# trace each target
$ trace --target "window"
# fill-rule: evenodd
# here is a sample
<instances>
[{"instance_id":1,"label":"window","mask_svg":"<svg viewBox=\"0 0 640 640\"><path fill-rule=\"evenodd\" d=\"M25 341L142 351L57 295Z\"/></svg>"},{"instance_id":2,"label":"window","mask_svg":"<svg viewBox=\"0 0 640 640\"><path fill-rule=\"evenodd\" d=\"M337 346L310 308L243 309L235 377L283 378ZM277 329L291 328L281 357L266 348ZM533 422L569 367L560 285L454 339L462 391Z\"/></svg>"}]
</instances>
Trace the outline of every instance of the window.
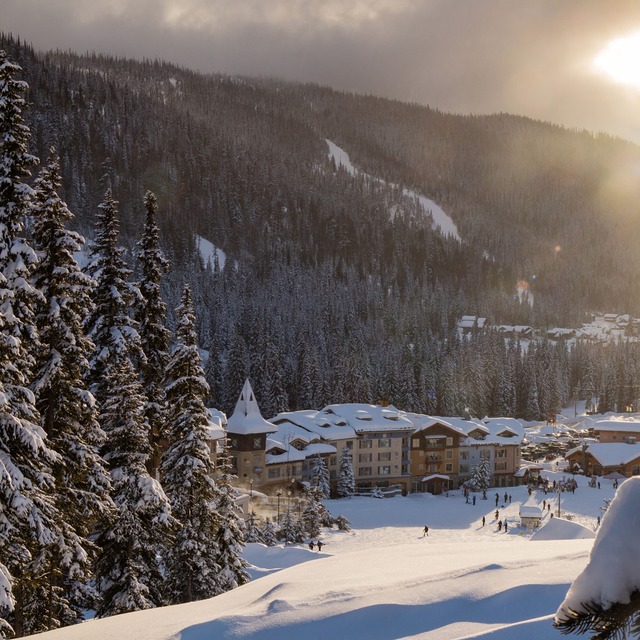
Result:
<instances>
[{"instance_id":1,"label":"window","mask_svg":"<svg viewBox=\"0 0 640 640\"><path fill-rule=\"evenodd\" d=\"M437 472L438 470L438 465L436 464L429 464L428 467L428 471L431 472Z\"/></svg>"},{"instance_id":2,"label":"window","mask_svg":"<svg viewBox=\"0 0 640 640\"><path fill-rule=\"evenodd\" d=\"M268 478L271 479L276 479L280 478L280 468L269 468L268 471Z\"/></svg>"},{"instance_id":3,"label":"window","mask_svg":"<svg viewBox=\"0 0 640 640\"><path fill-rule=\"evenodd\" d=\"M452 463L446 463L445 466L445 471L447 472L451 472L453 471L453 467Z\"/></svg>"},{"instance_id":4,"label":"window","mask_svg":"<svg viewBox=\"0 0 640 640\"><path fill-rule=\"evenodd\" d=\"M260 437L255 437L253 440L253 448L256 449L260 449L262 446L262 442Z\"/></svg>"},{"instance_id":5,"label":"window","mask_svg":"<svg viewBox=\"0 0 640 640\"><path fill-rule=\"evenodd\" d=\"M445 453L445 458L448 459L453 459L453 450L446 450Z\"/></svg>"},{"instance_id":6,"label":"window","mask_svg":"<svg viewBox=\"0 0 640 640\"><path fill-rule=\"evenodd\" d=\"M412 441L412 448L414 448L416 449L420 447L420 439L418 438L413 438Z\"/></svg>"},{"instance_id":7,"label":"window","mask_svg":"<svg viewBox=\"0 0 640 640\"><path fill-rule=\"evenodd\" d=\"M389 438L382 438L378 440L378 447L381 448L390 448L391 446L391 439Z\"/></svg>"},{"instance_id":8,"label":"window","mask_svg":"<svg viewBox=\"0 0 640 640\"><path fill-rule=\"evenodd\" d=\"M446 446L453 446L453 437L447 437L446 440Z\"/></svg>"},{"instance_id":9,"label":"window","mask_svg":"<svg viewBox=\"0 0 640 640\"><path fill-rule=\"evenodd\" d=\"M462 474L467 474L469 471L469 465L467 464L460 464L459 467L459 473Z\"/></svg>"},{"instance_id":10,"label":"window","mask_svg":"<svg viewBox=\"0 0 640 640\"><path fill-rule=\"evenodd\" d=\"M490 459L490 451L487 449L481 449L480 452L480 458L483 459Z\"/></svg>"},{"instance_id":11,"label":"window","mask_svg":"<svg viewBox=\"0 0 640 640\"><path fill-rule=\"evenodd\" d=\"M372 475L371 471L371 467L359 467L358 470L358 475L361 476L370 476Z\"/></svg>"},{"instance_id":12,"label":"window","mask_svg":"<svg viewBox=\"0 0 640 640\"><path fill-rule=\"evenodd\" d=\"M362 453L358 455L358 462L361 463L371 462L372 460L372 454L370 453Z\"/></svg>"},{"instance_id":13,"label":"window","mask_svg":"<svg viewBox=\"0 0 640 640\"><path fill-rule=\"evenodd\" d=\"M391 460L391 452L385 452L381 453L378 453L378 461L382 462Z\"/></svg>"},{"instance_id":14,"label":"window","mask_svg":"<svg viewBox=\"0 0 640 640\"><path fill-rule=\"evenodd\" d=\"M229 445L231 449L237 449L238 445L238 441L237 438L233 438L231 439L230 440L230 445Z\"/></svg>"},{"instance_id":15,"label":"window","mask_svg":"<svg viewBox=\"0 0 640 640\"><path fill-rule=\"evenodd\" d=\"M495 465L495 471L505 471L506 469L506 462L496 462Z\"/></svg>"},{"instance_id":16,"label":"window","mask_svg":"<svg viewBox=\"0 0 640 640\"><path fill-rule=\"evenodd\" d=\"M460 454L460 460L468 460L469 458L469 453L466 451L461 451Z\"/></svg>"},{"instance_id":17,"label":"window","mask_svg":"<svg viewBox=\"0 0 640 640\"><path fill-rule=\"evenodd\" d=\"M337 462L337 457L335 456L330 456L329 459L329 465L332 466L336 466Z\"/></svg>"},{"instance_id":18,"label":"window","mask_svg":"<svg viewBox=\"0 0 640 640\"><path fill-rule=\"evenodd\" d=\"M350 450L353 449L353 441L346 441L345 446L346 448Z\"/></svg>"},{"instance_id":19,"label":"window","mask_svg":"<svg viewBox=\"0 0 640 640\"><path fill-rule=\"evenodd\" d=\"M391 467L389 466L380 466L378 471L379 475L390 475L391 471Z\"/></svg>"},{"instance_id":20,"label":"window","mask_svg":"<svg viewBox=\"0 0 640 640\"><path fill-rule=\"evenodd\" d=\"M359 449L368 449L372 448L373 442L370 440L359 440Z\"/></svg>"},{"instance_id":21,"label":"window","mask_svg":"<svg viewBox=\"0 0 640 640\"><path fill-rule=\"evenodd\" d=\"M502 448L501 448L496 451L496 458L506 458L506 453L507 455L506 449Z\"/></svg>"}]
</instances>

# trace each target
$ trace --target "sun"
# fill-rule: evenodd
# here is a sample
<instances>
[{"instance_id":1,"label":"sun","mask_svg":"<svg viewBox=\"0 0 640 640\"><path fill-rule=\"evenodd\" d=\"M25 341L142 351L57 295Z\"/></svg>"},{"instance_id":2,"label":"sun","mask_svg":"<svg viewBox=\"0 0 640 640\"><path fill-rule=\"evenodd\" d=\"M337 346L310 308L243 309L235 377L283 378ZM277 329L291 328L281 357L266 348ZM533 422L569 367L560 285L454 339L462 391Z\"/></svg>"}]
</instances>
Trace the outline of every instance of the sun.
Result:
<instances>
[{"instance_id":1,"label":"sun","mask_svg":"<svg viewBox=\"0 0 640 640\"><path fill-rule=\"evenodd\" d=\"M616 39L608 43L592 62L597 70L606 74L613 80L622 84L633 86L640 88L640 32Z\"/></svg>"}]
</instances>

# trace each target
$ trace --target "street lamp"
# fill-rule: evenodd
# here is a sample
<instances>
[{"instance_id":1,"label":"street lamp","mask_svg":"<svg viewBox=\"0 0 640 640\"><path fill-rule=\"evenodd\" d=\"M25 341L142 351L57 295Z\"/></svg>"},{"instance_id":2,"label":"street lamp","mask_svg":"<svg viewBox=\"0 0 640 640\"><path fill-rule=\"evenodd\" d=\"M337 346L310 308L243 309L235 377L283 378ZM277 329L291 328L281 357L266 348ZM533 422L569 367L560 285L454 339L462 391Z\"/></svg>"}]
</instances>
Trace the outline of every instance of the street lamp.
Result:
<instances>
[{"instance_id":1,"label":"street lamp","mask_svg":"<svg viewBox=\"0 0 640 640\"><path fill-rule=\"evenodd\" d=\"M288 505L287 509L288 513L290 513L291 499L292 491L290 490L287 491L288 501Z\"/></svg>"},{"instance_id":2,"label":"street lamp","mask_svg":"<svg viewBox=\"0 0 640 640\"><path fill-rule=\"evenodd\" d=\"M280 498L282 494L282 488L281 490L280 488L276 490L277 502L277 521L279 525L280 515Z\"/></svg>"},{"instance_id":3,"label":"street lamp","mask_svg":"<svg viewBox=\"0 0 640 640\"><path fill-rule=\"evenodd\" d=\"M254 481L252 477L249 482L250 484L250 492L249 501L250 507L252 502L253 486Z\"/></svg>"}]
</instances>

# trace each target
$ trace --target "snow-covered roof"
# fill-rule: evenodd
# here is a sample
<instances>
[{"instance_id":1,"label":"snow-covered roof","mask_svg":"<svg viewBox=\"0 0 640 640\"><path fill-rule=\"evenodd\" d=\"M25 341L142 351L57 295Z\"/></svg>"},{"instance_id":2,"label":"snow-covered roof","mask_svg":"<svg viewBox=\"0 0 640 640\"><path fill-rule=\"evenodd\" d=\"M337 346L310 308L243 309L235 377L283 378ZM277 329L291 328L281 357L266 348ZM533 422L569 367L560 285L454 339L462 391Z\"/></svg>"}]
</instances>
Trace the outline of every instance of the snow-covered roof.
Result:
<instances>
[{"instance_id":1,"label":"snow-covered roof","mask_svg":"<svg viewBox=\"0 0 640 640\"><path fill-rule=\"evenodd\" d=\"M327 441L349 440L357 437L354 428L347 424L345 420L339 416L328 414L323 414L315 410L304 410L300 411L279 413L269 420L276 427L278 433L285 433L296 432L300 429Z\"/></svg>"},{"instance_id":2,"label":"snow-covered roof","mask_svg":"<svg viewBox=\"0 0 640 640\"><path fill-rule=\"evenodd\" d=\"M640 421L636 418L625 419L625 418L614 417L610 419L600 420L593 424L593 428L597 431L622 431L632 433L640 433Z\"/></svg>"},{"instance_id":3,"label":"snow-covered roof","mask_svg":"<svg viewBox=\"0 0 640 640\"><path fill-rule=\"evenodd\" d=\"M450 479L448 475L438 474L431 474L433 475L426 476L421 479L422 482L426 482L433 479L441 479L448 480Z\"/></svg>"},{"instance_id":4,"label":"snow-covered roof","mask_svg":"<svg viewBox=\"0 0 640 640\"><path fill-rule=\"evenodd\" d=\"M227 424L226 416L223 412L209 408L207 410L209 414L208 436L210 440L220 440L226 437L225 425Z\"/></svg>"},{"instance_id":5,"label":"snow-covered roof","mask_svg":"<svg viewBox=\"0 0 640 640\"><path fill-rule=\"evenodd\" d=\"M327 455L336 453L336 448L328 443L316 442L307 445L304 449L300 450L287 443L283 447L281 443L268 438L266 452L266 464L276 464L298 462L315 455ZM274 450L284 451L281 453L274 453Z\"/></svg>"},{"instance_id":6,"label":"snow-covered roof","mask_svg":"<svg viewBox=\"0 0 640 640\"><path fill-rule=\"evenodd\" d=\"M227 432L240 435L251 435L265 433L271 433L276 430L273 424L264 419L261 414L254 394L248 379L247 378L244 385L235 407L234 411L227 423Z\"/></svg>"},{"instance_id":7,"label":"snow-covered roof","mask_svg":"<svg viewBox=\"0 0 640 640\"><path fill-rule=\"evenodd\" d=\"M604 467L609 467L619 465L626 464L640 457L640 444L614 443L604 443L592 442L587 444L587 451ZM574 453L582 450L581 447L577 447L565 453L565 458Z\"/></svg>"},{"instance_id":8,"label":"snow-covered roof","mask_svg":"<svg viewBox=\"0 0 640 640\"><path fill-rule=\"evenodd\" d=\"M413 431L413 424L404 414L392 406L385 407L376 405L354 403L350 404L336 404L327 406L319 412L319 416L323 416L333 421L334 425L339 423L334 417L342 418L344 422L352 427L356 433L371 432L409 431Z\"/></svg>"},{"instance_id":9,"label":"snow-covered roof","mask_svg":"<svg viewBox=\"0 0 640 640\"><path fill-rule=\"evenodd\" d=\"M542 516L542 508L534 506L521 505L519 511L520 517L539 518L543 517Z\"/></svg>"}]
</instances>

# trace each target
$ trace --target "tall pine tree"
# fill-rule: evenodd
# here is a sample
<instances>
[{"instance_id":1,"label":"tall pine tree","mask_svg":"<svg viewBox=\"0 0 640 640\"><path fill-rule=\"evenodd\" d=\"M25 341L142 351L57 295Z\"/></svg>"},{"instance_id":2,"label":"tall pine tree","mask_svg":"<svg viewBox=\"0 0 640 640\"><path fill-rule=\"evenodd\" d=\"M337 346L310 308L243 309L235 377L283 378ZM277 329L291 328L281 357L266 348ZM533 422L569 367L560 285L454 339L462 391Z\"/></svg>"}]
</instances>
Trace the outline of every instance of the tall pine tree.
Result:
<instances>
[{"instance_id":1,"label":"tall pine tree","mask_svg":"<svg viewBox=\"0 0 640 640\"><path fill-rule=\"evenodd\" d=\"M98 422L95 401L84 382L93 345L84 335L82 324L90 309L94 280L81 272L73 253L80 251L85 239L64 227L74 217L57 194L61 184L58 159L53 148L50 157L34 184L35 194L33 201L33 244L40 258L32 279L45 298L36 319L41 343L36 359L36 377L32 386L36 394L36 402L50 447L60 456L53 467L56 505L63 517L62 536L66 546L65 553L49 550L45 608L38 631L80 622L83 609L95 607L94 593L90 586L95 548L88 540L93 527L110 513L113 506L109 496L110 481L98 452L105 439Z\"/></svg>"},{"instance_id":2,"label":"tall pine tree","mask_svg":"<svg viewBox=\"0 0 640 640\"><path fill-rule=\"evenodd\" d=\"M217 490L211 475L213 471L208 442L209 415L204 403L209 390L202 370L196 335L194 313L190 290L187 286L183 293L181 305L177 308L177 328L176 343L167 367L166 380L166 394L171 428L168 448L162 459L161 475L164 488L171 502L174 515L180 523L174 543L165 549L166 587L168 598L171 603L189 602L214 596L224 590L219 588L220 567L218 563L219 550L214 537L223 523L216 510Z\"/></svg>"},{"instance_id":3,"label":"tall pine tree","mask_svg":"<svg viewBox=\"0 0 640 640\"><path fill-rule=\"evenodd\" d=\"M161 297L160 286L161 279L168 271L168 262L163 256L159 246L159 232L157 222L157 199L153 193L147 192L144 199L146 214L143 235L137 246L136 256L141 266L142 276L138 286L141 294L137 309L137 315L142 348L146 357L146 362L142 368L142 378L146 399L145 415L149 426L151 450L149 465L150 474L155 475L160 459L160 449L162 438L166 439L164 395L164 374L167 362L170 337L170 333L166 326L166 305Z\"/></svg>"},{"instance_id":4,"label":"tall pine tree","mask_svg":"<svg viewBox=\"0 0 640 640\"><path fill-rule=\"evenodd\" d=\"M41 575L48 570L45 551L52 548L64 549L60 539L59 515L52 500L53 479L49 468L58 459L46 442L32 391L28 387L35 363L33 355L40 346L34 320L35 310L42 298L30 283L30 277L37 260L35 253L22 236L33 190L25 182L38 159L28 153L29 130L23 119L25 84L14 77L21 68L8 60L4 51L0 51L0 396L2 400L0 414L0 635L11 633L10 621L17 636L28 633L37 622L29 611L29 595L42 584Z\"/></svg>"}]
</instances>

